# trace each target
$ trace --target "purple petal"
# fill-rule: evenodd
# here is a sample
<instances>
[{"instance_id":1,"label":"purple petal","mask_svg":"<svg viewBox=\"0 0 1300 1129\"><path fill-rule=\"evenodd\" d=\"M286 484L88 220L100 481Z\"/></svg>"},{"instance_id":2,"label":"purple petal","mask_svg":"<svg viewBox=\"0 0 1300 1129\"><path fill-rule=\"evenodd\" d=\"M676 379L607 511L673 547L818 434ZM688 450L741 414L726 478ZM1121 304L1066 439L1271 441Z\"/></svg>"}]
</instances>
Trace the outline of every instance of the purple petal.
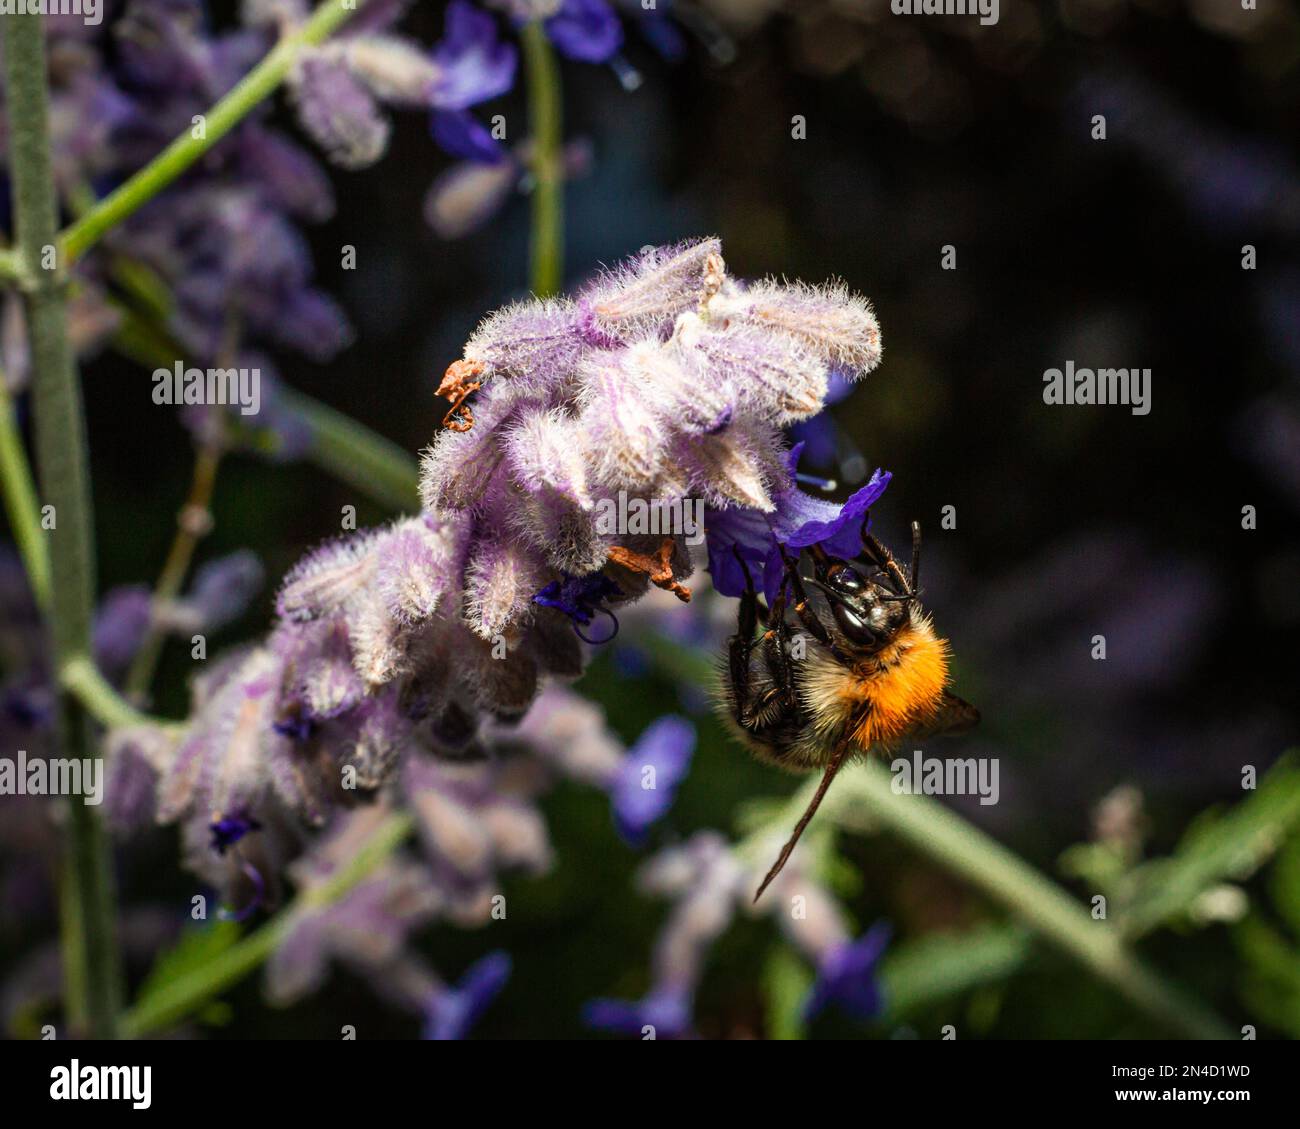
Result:
<instances>
[{"instance_id":1,"label":"purple petal","mask_svg":"<svg viewBox=\"0 0 1300 1129\"><path fill-rule=\"evenodd\" d=\"M635 846L643 842L649 830L670 808L677 788L689 768L696 740L695 727L684 718L670 714L652 723L629 752L611 788L611 801L616 828L625 841ZM652 786L646 784L646 768L653 769Z\"/></svg>"},{"instance_id":2,"label":"purple petal","mask_svg":"<svg viewBox=\"0 0 1300 1129\"><path fill-rule=\"evenodd\" d=\"M516 53L511 45L498 41L496 21L491 15L480 10L466 0L454 0L447 8L444 38L434 49L433 57L441 73L431 92L432 105L441 110L459 111L508 92L513 87L516 65Z\"/></svg>"},{"instance_id":3,"label":"purple petal","mask_svg":"<svg viewBox=\"0 0 1300 1129\"><path fill-rule=\"evenodd\" d=\"M622 47L623 37L621 25L616 15L603 0L563 0L560 11L545 22L545 31L556 49L569 58L582 62L600 63L608 61Z\"/></svg>"},{"instance_id":4,"label":"purple petal","mask_svg":"<svg viewBox=\"0 0 1300 1129\"><path fill-rule=\"evenodd\" d=\"M482 163L494 164L508 159L507 151L469 111L451 111L435 110L431 116L431 134L436 143L446 152L453 156Z\"/></svg>"},{"instance_id":5,"label":"purple petal","mask_svg":"<svg viewBox=\"0 0 1300 1129\"><path fill-rule=\"evenodd\" d=\"M467 971L455 988L442 990L434 994L427 1007L423 1038L427 1040L456 1040L464 1038L490 1003L494 1000L509 979L512 963L510 956L502 951L495 951L482 958Z\"/></svg>"},{"instance_id":6,"label":"purple petal","mask_svg":"<svg viewBox=\"0 0 1300 1129\"><path fill-rule=\"evenodd\" d=\"M832 1003L853 1018L864 1021L879 1016L882 1006L882 998L877 976L877 965L889 941L891 930L887 923L879 922L858 940L841 944L831 949L823 960L816 979L804 1007L805 1019L812 1019Z\"/></svg>"},{"instance_id":7,"label":"purple petal","mask_svg":"<svg viewBox=\"0 0 1300 1129\"><path fill-rule=\"evenodd\" d=\"M692 1022L692 1002L687 992L671 989L651 992L641 1001L630 1001L602 998L592 1000L583 1006L582 1021L588 1027L620 1034L641 1036L645 1027L653 1027L656 1038L674 1038L689 1034Z\"/></svg>"},{"instance_id":8,"label":"purple petal","mask_svg":"<svg viewBox=\"0 0 1300 1129\"><path fill-rule=\"evenodd\" d=\"M836 516L827 520L805 519L786 537L786 542L792 549L821 544L833 555L852 558L860 551L858 535L862 519L884 492L893 475L877 468L869 481L846 500Z\"/></svg>"}]
</instances>

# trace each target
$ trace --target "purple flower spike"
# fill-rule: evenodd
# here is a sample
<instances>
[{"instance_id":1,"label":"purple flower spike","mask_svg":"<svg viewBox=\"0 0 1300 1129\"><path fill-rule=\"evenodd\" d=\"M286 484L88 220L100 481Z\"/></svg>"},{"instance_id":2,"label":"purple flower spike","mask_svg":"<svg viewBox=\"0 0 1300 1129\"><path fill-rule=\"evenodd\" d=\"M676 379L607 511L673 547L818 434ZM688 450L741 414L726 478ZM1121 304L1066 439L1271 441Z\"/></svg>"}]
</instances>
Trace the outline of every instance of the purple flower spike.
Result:
<instances>
[{"instance_id":1,"label":"purple flower spike","mask_svg":"<svg viewBox=\"0 0 1300 1129\"><path fill-rule=\"evenodd\" d=\"M879 1016L882 1008L882 996L877 977L877 966L890 938L891 930L887 923L881 922L874 926L858 940L839 944L831 948L823 959L816 980L804 1005L805 1020L811 1020L833 1003L852 1018L862 1022Z\"/></svg>"},{"instance_id":2,"label":"purple flower spike","mask_svg":"<svg viewBox=\"0 0 1300 1129\"><path fill-rule=\"evenodd\" d=\"M241 813L236 813L225 816L209 825L211 836L211 848L221 855L251 832L261 830L261 825L255 820Z\"/></svg>"},{"instance_id":3,"label":"purple flower spike","mask_svg":"<svg viewBox=\"0 0 1300 1129\"><path fill-rule=\"evenodd\" d=\"M513 86L516 68L516 52L512 46L498 40L496 22L491 15L480 10L467 0L452 0L447 9L444 36L433 52L433 59L440 73L430 92L432 103L438 110L459 111L504 94Z\"/></svg>"},{"instance_id":4,"label":"purple flower spike","mask_svg":"<svg viewBox=\"0 0 1300 1129\"><path fill-rule=\"evenodd\" d=\"M482 958L471 966L454 988L438 989L429 1000L425 1014L424 1039L438 1041L463 1039L508 981L512 967L511 957L503 951L495 951Z\"/></svg>"},{"instance_id":5,"label":"purple flower spike","mask_svg":"<svg viewBox=\"0 0 1300 1129\"><path fill-rule=\"evenodd\" d=\"M644 842L651 826L666 814L672 804L676 790L688 771L696 741L695 727L685 718L669 714L650 725L629 752L611 787L611 801L616 828L623 839L635 847Z\"/></svg>"},{"instance_id":6,"label":"purple flower spike","mask_svg":"<svg viewBox=\"0 0 1300 1129\"><path fill-rule=\"evenodd\" d=\"M559 12L544 23L547 35L558 51L567 57L581 62L600 63L609 61L621 48L623 41L622 28L616 15L603 0L563 0Z\"/></svg>"},{"instance_id":7,"label":"purple flower spike","mask_svg":"<svg viewBox=\"0 0 1300 1129\"><path fill-rule=\"evenodd\" d=\"M591 1000L584 1007L582 1013L583 1024L591 1028L619 1034L672 1039L689 1035L692 1025L692 1001L688 993L681 989L666 989L652 992L640 1001L630 1001L602 998Z\"/></svg>"}]
</instances>

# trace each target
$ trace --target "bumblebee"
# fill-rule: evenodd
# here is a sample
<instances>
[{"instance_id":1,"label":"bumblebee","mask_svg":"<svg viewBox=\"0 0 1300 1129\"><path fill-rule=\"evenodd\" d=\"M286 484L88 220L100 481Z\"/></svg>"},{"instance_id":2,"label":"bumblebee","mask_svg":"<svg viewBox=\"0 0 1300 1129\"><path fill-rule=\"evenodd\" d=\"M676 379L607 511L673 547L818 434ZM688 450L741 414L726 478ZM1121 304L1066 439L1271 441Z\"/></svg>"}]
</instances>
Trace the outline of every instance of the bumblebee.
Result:
<instances>
[{"instance_id":1,"label":"bumblebee","mask_svg":"<svg viewBox=\"0 0 1300 1129\"><path fill-rule=\"evenodd\" d=\"M747 582L739 604L737 633L730 638L722 680L722 714L730 731L760 759L792 771L823 770L821 785L755 896L755 901L780 872L843 764L851 758L896 749L905 741L966 732L979 721L978 710L948 690L949 644L938 636L919 602L920 526L914 522L911 566L906 574L887 548L869 532L865 518L860 532L861 554L851 562L832 556L818 545L809 549L815 576L802 577L798 557L781 548L785 582L768 610L757 597L746 563L736 553ZM808 586L821 595L816 608L808 596Z\"/></svg>"}]
</instances>

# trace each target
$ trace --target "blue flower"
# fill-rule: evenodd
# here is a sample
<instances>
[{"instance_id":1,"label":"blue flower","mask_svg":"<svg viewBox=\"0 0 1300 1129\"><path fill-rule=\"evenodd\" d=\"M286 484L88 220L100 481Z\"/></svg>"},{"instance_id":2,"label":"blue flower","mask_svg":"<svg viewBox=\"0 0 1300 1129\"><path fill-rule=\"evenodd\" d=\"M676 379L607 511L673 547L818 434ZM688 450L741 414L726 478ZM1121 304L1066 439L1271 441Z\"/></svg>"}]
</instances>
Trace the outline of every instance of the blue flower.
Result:
<instances>
[{"instance_id":1,"label":"blue flower","mask_svg":"<svg viewBox=\"0 0 1300 1129\"><path fill-rule=\"evenodd\" d=\"M832 415L823 411L809 418L795 422L791 428L791 435L797 441L803 444L808 461L814 466L821 468L835 465L840 448L841 432ZM853 391L855 384L839 367L831 369L824 405L828 407L842 401Z\"/></svg>"},{"instance_id":2,"label":"blue flower","mask_svg":"<svg viewBox=\"0 0 1300 1129\"><path fill-rule=\"evenodd\" d=\"M496 22L490 14L481 11L466 0L454 0L447 8L444 36L432 54L441 74L429 93L433 109L430 126L432 136L439 146L452 155L483 163L496 163L507 159L507 153L487 128L467 112L469 107L506 93L513 85L517 60L514 47L498 40Z\"/></svg>"},{"instance_id":3,"label":"blue flower","mask_svg":"<svg viewBox=\"0 0 1300 1129\"><path fill-rule=\"evenodd\" d=\"M611 802L616 828L623 839L634 847L643 843L649 830L671 807L677 787L688 771L696 741L695 728L687 719L674 715L668 715L658 719L648 727L630 750L610 788ZM646 767L653 769L652 786L646 786Z\"/></svg>"},{"instance_id":4,"label":"blue flower","mask_svg":"<svg viewBox=\"0 0 1300 1129\"><path fill-rule=\"evenodd\" d=\"M795 486L795 470L804 445L799 443L788 453L789 486L773 495L775 511L768 515L749 509L711 510L706 521L709 569L715 589L724 596L739 597L745 590L745 572L736 558L737 553L752 573L761 576L761 585L770 606L785 582L780 546L785 544L793 555L812 545L820 545L831 555L852 560L860 551L859 529L870 508L881 497L892 476L877 468L870 480L841 505L809 497Z\"/></svg>"},{"instance_id":5,"label":"blue flower","mask_svg":"<svg viewBox=\"0 0 1300 1129\"><path fill-rule=\"evenodd\" d=\"M833 1003L848 1016L859 1021L866 1021L879 1015L882 1008L882 994L877 978L877 966L890 938L891 930L887 923L881 922L874 926L858 940L844 942L831 948L823 959L813 986L804 1005L804 1019L810 1021Z\"/></svg>"},{"instance_id":6,"label":"blue flower","mask_svg":"<svg viewBox=\"0 0 1300 1129\"><path fill-rule=\"evenodd\" d=\"M316 721L305 712L296 711L272 723L272 729L277 733L297 743L305 742L314 734L316 727Z\"/></svg>"},{"instance_id":7,"label":"blue flower","mask_svg":"<svg viewBox=\"0 0 1300 1129\"><path fill-rule=\"evenodd\" d=\"M447 9L443 38L434 49L433 58L439 69L439 77L431 92L433 103L441 110L462 110L508 92L513 86L517 61L515 49L510 44L498 41L496 25L492 16L479 10L467 0L452 0Z\"/></svg>"},{"instance_id":8,"label":"blue flower","mask_svg":"<svg viewBox=\"0 0 1300 1129\"><path fill-rule=\"evenodd\" d=\"M512 961L507 953L498 950L486 955L469 968L455 987L443 987L433 993L426 1005L423 1038L427 1040L443 1041L463 1039L506 984L511 973Z\"/></svg>"},{"instance_id":9,"label":"blue flower","mask_svg":"<svg viewBox=\"0 0 1300 1129\"><path fill-rule=\"evenodd\" d=\"M219 854L224 855L227 849L236 844L248 834L261 829L261 825L254 819L241 813L232 813L213 822L208 826L212 837L210 845Z\"/></svg>"},{"instance_id":10,"label":"blue flower","mask_svg":"<svg viewBox=\"0 0 1300 1129\"><path fill-rule=\"evenodd\" d=\"M447 153L479 164L499 164L509 160L509 155L492 135L490 130L467 111L444 112L436 111L431 115L430 132L435 142Z\"/></svg>"},{"instance_id":11,"label":"blue flower","mask_svg":"<svg viewBox=\"0 0 1300 1129\"><path fill-rule=\"evenodd\" d=\"M557 50L567 57L578 61L600 63L610 60L623 45L623 32L617 16L603 0L563 0L559 11L544 22L544 29Z\"/></svg>"},{"instance_id":12,"label":"blue flower","mask_svg":"<svg viewBox=\"0 0 1300 1129\"><path fill-rule=\"evenodd\" d=\"M582 1022L590 1028L628 1035L644 1036L646 1027L653 1027L655 1038L678 1038L691 1032L693 1003L689 993L682 989L668 988L651 991L640 1002L603 998L594 999L585 1004L582 1011Z\"/></svg>"},{"instance_id":13,"label":"blue flower","mask_svg":"<svg viewBox=\"0 0 1300 1129\"><path fill-rule=\"evenodd\" d=\"M584 641L602 643L607 642L617 634L617 621L609 610L602 606L605 600L622 595L621 589L600 571L579 577L566 576L563 580L552 581L532 597L535 604L559 610L571 620L577 633ZM614 622L614 631L604 639L590 640L577 629L590 623L597 613L608 615Z\"/></svg>"}]
</instances>

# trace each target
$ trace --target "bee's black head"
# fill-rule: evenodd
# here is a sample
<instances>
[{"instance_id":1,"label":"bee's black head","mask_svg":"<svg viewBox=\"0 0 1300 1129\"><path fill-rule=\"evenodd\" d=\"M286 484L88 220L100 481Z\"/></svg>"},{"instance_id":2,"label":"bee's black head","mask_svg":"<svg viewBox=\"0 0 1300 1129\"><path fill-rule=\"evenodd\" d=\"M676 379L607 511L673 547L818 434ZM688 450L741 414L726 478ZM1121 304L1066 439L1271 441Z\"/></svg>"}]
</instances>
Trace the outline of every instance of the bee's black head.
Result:
<instances>
[{"instance_id":1,"label":"bee's black head","mask_svg":"<svg viewBox=\"0 0 1300 1129\"><path fill-rule=\"evenodd\" d=\"M878 578L866 575L855 566L841 559L822 554L814 554L816 578L808 581L824 593L839 631L849 643L864 646L878 645L890 640L909 619L909 605L912 595L895 592L883 575Z\"/></svg>"}]
</instances>

